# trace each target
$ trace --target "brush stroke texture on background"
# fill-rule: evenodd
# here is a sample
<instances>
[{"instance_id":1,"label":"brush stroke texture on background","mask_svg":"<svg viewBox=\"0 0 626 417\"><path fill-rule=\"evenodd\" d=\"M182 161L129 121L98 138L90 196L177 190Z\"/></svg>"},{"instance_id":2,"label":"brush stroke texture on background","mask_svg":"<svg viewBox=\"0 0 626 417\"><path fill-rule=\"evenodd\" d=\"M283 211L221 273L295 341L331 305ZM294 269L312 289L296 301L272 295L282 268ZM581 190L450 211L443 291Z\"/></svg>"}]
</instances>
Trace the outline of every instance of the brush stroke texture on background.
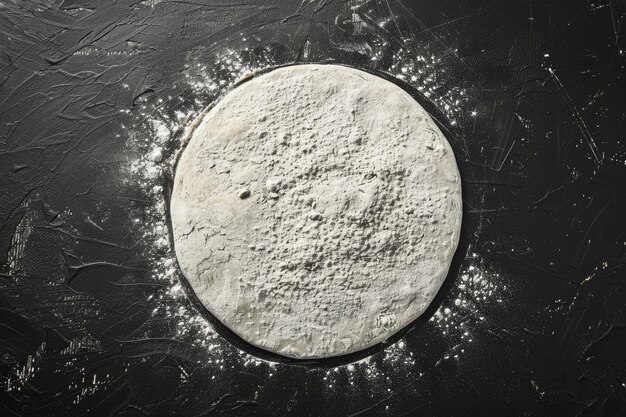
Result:
<instances>
[{"instance_id":1,"label":"brush stroke texture on background","mask_svg":"<svg viewBox=\"0 0 626 417\"><path fill-rule=\"evenodd\" d=\"M0 1L0 404L4 415L343 415L621 415L626 409L626 299L625 270L626 206L625 29L625 0L567 1L424 1L363 0L275 1ZM132 221L151 206L141 189L124 180L120 169L136 156L128 154L129 129L150 116L143 109L161 99L164 112L188 111L199 97L183 80L193 69L190 62L212 66L216 56L228 50L243 51L248 64L333 61L393 73L395 56L439 56L445 71L441 88L466 88L475 106L453 125L465 197L464 228L473 248L508 287L500 302L483 301L472 344L460 358L441 360L441 351L454 351L452 340L426 325L416 327L403 338L412 360L398 369L383 350L371 356L368 367L386 378L369 377L367 372L340 373L329 384L325 369L279 364L244 365L236 356L215 354L190 342L191 334L177 332L180 323L166 315L154 315L162 285L151 276L144 238Z\"/></svg>"}]
</instances>

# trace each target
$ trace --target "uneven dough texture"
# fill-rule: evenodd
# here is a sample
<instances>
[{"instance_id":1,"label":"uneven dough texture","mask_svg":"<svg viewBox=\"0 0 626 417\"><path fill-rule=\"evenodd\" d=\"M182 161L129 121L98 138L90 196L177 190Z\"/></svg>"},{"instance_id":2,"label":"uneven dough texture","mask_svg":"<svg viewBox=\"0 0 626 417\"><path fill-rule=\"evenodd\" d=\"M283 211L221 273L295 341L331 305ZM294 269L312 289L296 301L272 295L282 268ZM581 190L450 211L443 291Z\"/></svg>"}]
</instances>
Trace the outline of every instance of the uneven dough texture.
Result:
<instances>
[{"instance_id":1,"label":"uneven dough texture","mask_svg":"<svg viewBox=\"0 0 626 417\"><path fill-rule=\"evenodd\" d=\"M277 69L238 86L202 119L178 163L171 205L175 249L181 269L198 298L215 317L249 343L275 353L294 358L321 358L355 352L383 341L424 313L445 279L458 242L462 215L461 182L451 147L424 109L407 93L394 84L365 72L337 65L300 65Z\"/></svg>"}]
</instances>

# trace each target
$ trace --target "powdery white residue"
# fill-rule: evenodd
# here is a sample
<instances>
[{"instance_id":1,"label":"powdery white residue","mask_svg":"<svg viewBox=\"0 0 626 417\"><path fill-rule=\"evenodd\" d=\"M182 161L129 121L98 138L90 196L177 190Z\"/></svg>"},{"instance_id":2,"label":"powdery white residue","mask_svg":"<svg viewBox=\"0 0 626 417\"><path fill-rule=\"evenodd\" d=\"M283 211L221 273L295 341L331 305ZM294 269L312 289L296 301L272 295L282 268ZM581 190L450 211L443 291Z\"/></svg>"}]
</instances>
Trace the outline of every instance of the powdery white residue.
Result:
<instances>
[{"instance_id":1,"label":"powdery white residue","mask_svg":"<svg viewBox=\"0 0 626 417\"><path fill-rule=\"evenodd\" d=\"M191 100L178 100L167 97L157 98L153 106L142 105L136 120L148 121L129 129L128 151L133 156L127 181L143 191L153 204L145 217L136 221L136 228L143 233L148 246L153 245L147 256L151 259L153 278L164 285L164 290L157 295L159 302L152 314L157 318L172 315L178 319L177 334L186 340L193 334L193 343L204 348L210 360L206 363L217 375L228 361L232 366L260 368L270 380L282 369L287 370L291 365L266 361L238 349L216 334L210 323L198 312L187 307L180 273L176 265L167 224L163 191L164 174L172 175L172 165L191 131L189 125L201 116L206 107L214 104L242 78L278 64L268 59L254 66L242 59L242 51L227 50L209 63L189 54L185 81L192 92ZM426 325L439 333L448 348L440 353L438 364L451 360L459 361L479 345L477 329L488 324L485 308L499 302L507 289L498 276L486 268L479 254L475 253L465 260L461 276L456 278L453 288L441 307ZM407 49L395 54L392 66L378 69L393 75L419 90L447 116L449 125L455 125L457 120L476 116L475 107L470 99L471 93L464 89L445 86L446 70L440 57L412 52ZM364 388L353 382L364 378L379 388L391 389L390 380L411 376L415 382L432 369L422 369L403 339L380 353L349 364L330 369L314 369L309 372L312 377L325 378L330 391L335 390L337 377L346 377L354 383L355 393ZM385 44L381 41L370 50L373 66ZM378 364L379 359L390 365L383 370ZM166 101L171 111L165 112L162 106Z\"/></svg>"},{"instance_id":2,"label":"powdery white residue","mask_svg":"<svg viewBox=\"0 0 626 417\"><path fill-rule=\"evenodd\" d=\"M401 49L393 56L393 62L389 70L397 78L413 86L428 99L432 101L447 118L450 125L455 126L460 118L473 117L477 115L475 110L466 110L474 108L470 105L470 97L467 90L459 86L449 84L448 68L443 62L442 58L431 54L417 53L408 49Z\"/></svg>"},{"instance_id":3,"label":"powdery white residue","mask_svg":"<svg viewBox=\"0 0 626 417\"><path fill-rule=\"evenodd\" d=\"M151 278L165 287L162 291L155 295L149 296L149 301L156 297L158 301L157 306L152 313L155 318L165 317L176 322L177 337L184 337L188 334L202 335L195 342L205 347L210 346L216 335L208 321L188 307L182 286L181 279L171 245L166 208L167 204L163 187L166 175L171 174L173 160L172 151L176 149L177 143L175 136L193 116L180 112L174 112L174 117L168 117L156 110L148 121L136 127L132 132L128 141L129 153L136 156L131 162L126 177L126 181L139 188L151 203L145 212L133 219L134 224L141 234L146 247L151 266Z\"/></svg>"},{"instance_id":4,"label":"powdery white residue","mask_svg":"<svg viewBox=\"0 0 626 417\"><path fill-rule=\"evenodd\" d=\"M475 251L466 260L459 279L456 280L455 285L447 295L446 300L429 320L441 333L448 342L448 350L442 360L457 359L467 351L475 342L474 330L478 327L486 326L485 306L491 306L495 303L503 303L502 295L508 289L506 285L501 284L499 274L490 271L483 266L484 261Z\"/></svg>"}]
</instances>

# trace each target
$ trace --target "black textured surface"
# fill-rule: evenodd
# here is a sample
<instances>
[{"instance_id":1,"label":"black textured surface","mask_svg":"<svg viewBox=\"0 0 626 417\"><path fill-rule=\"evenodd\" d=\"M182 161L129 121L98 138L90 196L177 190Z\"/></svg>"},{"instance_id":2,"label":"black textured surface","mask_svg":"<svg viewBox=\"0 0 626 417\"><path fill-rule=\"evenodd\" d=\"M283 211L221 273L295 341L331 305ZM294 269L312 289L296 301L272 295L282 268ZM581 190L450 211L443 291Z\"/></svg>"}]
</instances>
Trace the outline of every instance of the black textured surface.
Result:
<instances>
[{"instance_id":1,"label":"black textured surface","mask_svg":"<svg viewBox=\"0 0 626 417\"><path fill-rule=\"evenodd\" d=\"M626 185L625 0L497 1L275 1L0 1L0 410L3 415L99 415L488 416L619 416L626 415ZM191 89L184 78L201 62L214 79L232 79L220 57L233 50L248 67L263 67L301 62L336 62L395 75L418 55L438 57L437 86L442 91L462 89L469 98L459 105L465 110L452 121L441 108L442 102L419 96L448 130L464 180L464 257L477 252L485 269L498 274L499 296L475 303L483 320L466 318L473 340L458 359L442 359L442 352L456 352L454 338L422 319L401 335L412 360L393 362L379 349L353 373L336 370L330 383L326 364L248 364L219 338L220 355L194 342L199 335L181 331L177 318L155 313L164 284L153 276L151 264L157 253L134 222L154 204L141 187L123 175L124 168L137 158L127 143L151 114L195 111L216 99L218 93ZM460 282L460 273L451 273L438 304L454 305L447 293ZM193 312L192 301L182 301Z\"/></svg>"}]
</instances>

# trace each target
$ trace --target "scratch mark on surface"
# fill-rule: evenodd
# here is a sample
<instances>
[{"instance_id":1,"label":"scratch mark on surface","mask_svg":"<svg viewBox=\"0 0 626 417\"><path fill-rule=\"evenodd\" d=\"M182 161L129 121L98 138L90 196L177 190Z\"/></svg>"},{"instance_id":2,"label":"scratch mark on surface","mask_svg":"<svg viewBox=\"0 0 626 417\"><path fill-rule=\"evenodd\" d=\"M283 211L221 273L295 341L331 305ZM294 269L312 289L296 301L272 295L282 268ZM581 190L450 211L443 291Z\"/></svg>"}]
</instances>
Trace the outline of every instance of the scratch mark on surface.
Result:
<instances>
[{"instance_id":1,"label":"scratch mark on surface","mask_svg":"<svg viewBox=\"0 0 626 417\"><path fill-rule=\"evenodd\" d=\"M602 162L595 142L580 112L562 83L552 68L549 68L549 72L553 78L560 88L560 90L566 102L571 105L574 110L576 117L578 121L579 127L592 153L594 159L597 164L599 164Z\"/></svg>"}]
</instances>

